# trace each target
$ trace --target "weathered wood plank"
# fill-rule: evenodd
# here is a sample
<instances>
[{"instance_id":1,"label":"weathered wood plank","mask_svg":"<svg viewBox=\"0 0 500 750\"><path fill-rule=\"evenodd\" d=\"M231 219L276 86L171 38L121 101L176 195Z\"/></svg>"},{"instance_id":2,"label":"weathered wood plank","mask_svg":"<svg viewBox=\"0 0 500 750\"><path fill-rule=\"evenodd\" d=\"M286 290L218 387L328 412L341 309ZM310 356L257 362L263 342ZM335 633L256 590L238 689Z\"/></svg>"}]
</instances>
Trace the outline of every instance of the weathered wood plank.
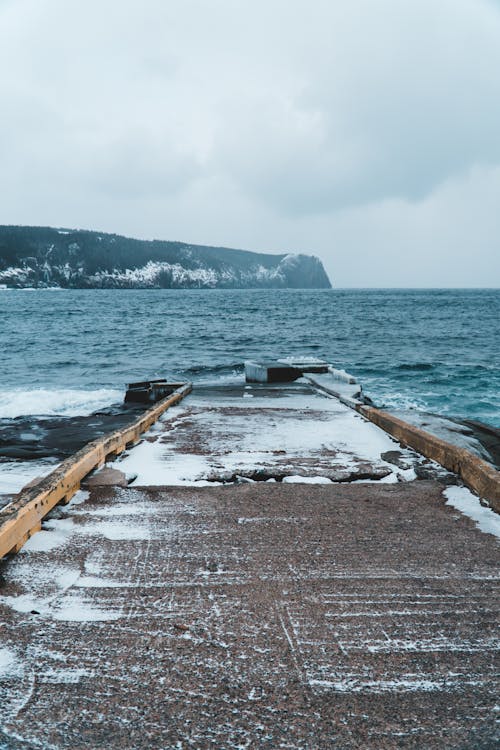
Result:
<instances>
[{"instance_id":1,"label":"weathered wood plank","mask_svg":"<svg viewBox=\"0 0 500 750\"><path fill-rule=\"evenodd\" d=\"M80 481L95 468L102 465L108 457L115 456L124 451L126 447L136 442L140 434L148 430L169 407L177 403L191 391L192 387L191 383L186 383L169 396L148 409L144 414L128 426L109 435L86 445L47 476L32 486L28 486L17 499L0 510L0 559L7 554L17 552L30 536L41 528L41 521L56 504L68 502L80 486Z\"/></svg>"},{"instance_id":2,"label":"weathered wood plank","mask_svg":"<svg viewBox=\"0 0 500 750\"><path fill-rule=\"evenodd\" d=\"M394 437L401 443L412 448L427 457L435 461L450 471L456 473L469 488L488 501L496 512L500 512L500 472L487 462L465 449L454 445L412 425L385 411L358 403L354 405L358 412L366 418Z\"/></svg>"}]
</instances>

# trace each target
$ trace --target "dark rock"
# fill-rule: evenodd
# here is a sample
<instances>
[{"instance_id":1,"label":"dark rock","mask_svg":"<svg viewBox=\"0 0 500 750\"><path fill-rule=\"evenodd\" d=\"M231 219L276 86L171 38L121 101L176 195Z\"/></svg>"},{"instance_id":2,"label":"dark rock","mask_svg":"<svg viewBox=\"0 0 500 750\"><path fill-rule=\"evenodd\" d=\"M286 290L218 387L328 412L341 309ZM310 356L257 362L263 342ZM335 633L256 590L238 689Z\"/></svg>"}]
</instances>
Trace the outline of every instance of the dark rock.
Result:
<instances>
[{"instance_id":1,"label":"dark rock","mask_svg":"<svg viewBox=\"0 0 500 750\"><path fill-rule=\"evenodd\" d=\"M87 488L102 486L113 486L126 487L130 483L126 476L123 472L113 468L106 466L87 477L82 483L82 487Z\"/></svg>"},{"instance_id":2,"label":"dark rock","mask_svg":"<svg viewBox=\"0 0 500 750\"><path fill-rule=\"evenodd\" d=\"M60 459L72 455L87 443L125 426L146 409L148 405L130 405L122 404L87 416L73 417L59 417L41 418L37 416L25 416L12 419L0 419L0 459L34 460L49 457ZM35 434L36 438L24 439L26 434Z\"/></svg>"},{"instance_id":3,"label":"dark rock","mask_svg":"<svg viewBox=\"0 0 500 750\"><path fill-rule=\"evenodd\" d=\"M414 464L405 457L401 451L397 450L391 450L385 452L381 454L381 458L385 461L394 465L403 470L409 469Z\"/></svg>"}]
</instances>

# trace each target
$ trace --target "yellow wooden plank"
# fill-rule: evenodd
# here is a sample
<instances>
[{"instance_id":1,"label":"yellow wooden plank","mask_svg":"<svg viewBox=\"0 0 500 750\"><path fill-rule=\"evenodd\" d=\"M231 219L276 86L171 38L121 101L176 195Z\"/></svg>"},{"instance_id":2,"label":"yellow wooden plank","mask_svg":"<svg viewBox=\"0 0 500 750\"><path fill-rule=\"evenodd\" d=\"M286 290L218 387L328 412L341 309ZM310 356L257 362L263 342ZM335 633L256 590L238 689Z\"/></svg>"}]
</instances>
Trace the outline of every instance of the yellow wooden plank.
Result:
<instances>
[{"instance_id":1,"label":"yellow wooden plank","mask_svg":"<svg viewBox=\"0 0 500 750\"><path fill-rule=\"evenodd\" d=\"M463 448L456 446L404 421L385 411L369 406L358 404L355 409L361 414L394 437L401 443L414 449L423 455L435 461L450 471L457 474L469 488L488 501L493 509L500 513L500 472L478 456Z\"/></svg>"},{"instance_id":2,"label":"yellow wooden plank","mask_svg":"<svg viewBox=\"0 0 500 750\"><path fill-rule=\"evenodd\" d=\"M0 558L11 552L18 551L31 534L40 529L43 517L59 502L68 502L79 487L82 479L94 469L103 464L108 456L120 454L131 442L136 441L139 435L145 431L171 406L177 403L191 391L192 386L189 382L177 388L175 392L153 406L143 415L130 425L96 441L90 443L64 462L54 471L35 485L26 489L17 499L0 510Z\"/></svg>"}]
</instances>

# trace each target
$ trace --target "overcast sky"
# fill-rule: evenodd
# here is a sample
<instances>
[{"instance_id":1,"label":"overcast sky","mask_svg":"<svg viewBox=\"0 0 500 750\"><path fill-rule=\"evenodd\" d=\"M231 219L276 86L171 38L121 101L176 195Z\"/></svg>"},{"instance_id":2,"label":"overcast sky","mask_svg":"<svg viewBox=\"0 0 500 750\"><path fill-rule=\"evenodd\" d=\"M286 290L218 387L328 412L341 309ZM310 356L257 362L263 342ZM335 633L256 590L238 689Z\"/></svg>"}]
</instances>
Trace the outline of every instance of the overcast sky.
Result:
<instances>
[{"instance_id":1,"label":"overcast sky","mask_svg":"<svg viewBox=\"0 0 500 750\"><path fill-rule=\"evenodd\" d=\"M130 235L277 252L312 252L321 258L335 286L500 286L500 0L0 0L0 223L80 227Z\"/></svg>"}]
</instances>

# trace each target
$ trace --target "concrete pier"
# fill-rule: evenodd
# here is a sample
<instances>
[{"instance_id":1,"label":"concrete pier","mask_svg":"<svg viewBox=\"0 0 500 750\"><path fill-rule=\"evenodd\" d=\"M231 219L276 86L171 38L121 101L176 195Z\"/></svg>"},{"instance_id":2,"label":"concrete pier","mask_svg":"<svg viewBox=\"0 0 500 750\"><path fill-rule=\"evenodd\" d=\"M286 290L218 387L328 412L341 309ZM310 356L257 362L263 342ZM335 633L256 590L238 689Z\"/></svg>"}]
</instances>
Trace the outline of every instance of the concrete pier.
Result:
<instances>
[{"instance_id":1,"label":"concrete pier","mask_svg":"<svg viewBox=\"0 0 500 750\"><path fill-rule=\"evenodd\" d=\"M347 407L299 382L282 388L244 386L195 392L163 417L141 443L112 465L123 475L138 474L131 486L108 486L110 474L77 493L68 505L56 508L19 554L3 563L0 596L0 748L308 748L486 748L495 747L498 638L498 540L449 503L457 478L401 445Z\"/></svg>"}]
</instances>

